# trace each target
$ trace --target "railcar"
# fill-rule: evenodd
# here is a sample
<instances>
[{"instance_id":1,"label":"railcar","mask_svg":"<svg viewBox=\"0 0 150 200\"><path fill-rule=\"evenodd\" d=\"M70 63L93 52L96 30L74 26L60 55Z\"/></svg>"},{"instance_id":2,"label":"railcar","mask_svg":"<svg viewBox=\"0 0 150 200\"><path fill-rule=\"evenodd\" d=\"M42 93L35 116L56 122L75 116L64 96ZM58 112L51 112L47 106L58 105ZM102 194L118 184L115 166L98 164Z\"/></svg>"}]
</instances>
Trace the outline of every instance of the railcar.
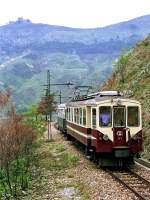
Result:
<instances>
[{"instance_id":1,"label":"railcar","mask_svg":"<svg viewBox=\"0 0 150 200\"><path fill-rule=\"evenodd\" d=\"M66 108L65 104L59 104L57 108L57 120L58 128L61 132L66 133L67 128L66 125L66 121L65 112Z\"/></svg>"},{"instance_id":2,"label":"railcar","mask_svg":"<svg viewBox=\"0 0 150 200\"><path fill-rule=\"evenodd\" d=\"M134 157L139 155L142 150L142 126L141 109L141 105L138 101L130 99L124 97L117 91L103 91L98 93L89 95L85 97L79 97L67 103L65 108L66 112L66 134L77 140L84 145L92 159L98 162L100 166L122 166L126 164L132 163Z\"/></svg>"}]
</instances>

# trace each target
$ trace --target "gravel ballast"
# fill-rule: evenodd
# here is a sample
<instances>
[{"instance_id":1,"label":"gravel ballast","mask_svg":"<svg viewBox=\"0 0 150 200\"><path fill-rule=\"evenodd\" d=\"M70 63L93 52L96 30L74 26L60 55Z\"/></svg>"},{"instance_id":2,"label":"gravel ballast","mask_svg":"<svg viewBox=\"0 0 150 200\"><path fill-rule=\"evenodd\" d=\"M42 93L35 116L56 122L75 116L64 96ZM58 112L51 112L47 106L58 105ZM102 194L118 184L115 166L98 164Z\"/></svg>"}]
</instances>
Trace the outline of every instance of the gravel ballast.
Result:
<instances>
[{"instance_id":1,"label":"gravel ballast","mask_svg":"<svg viewBox=\"0 0 150 200\"><path fill-rule=\"evenodd\" d=\"M31 199L44 200L48 199L51 200L65 200L69 199L84 200L126 200L124 199L132 200L139 199L135 195L111 177L105 170L101 169L94 163L86 158L86 156L74 145L69 141L67 141L61 133L52 126L53 141L58 147L63 145L66 149L65 151L71 155L79 156L79 161L75 165L66 167L62 170L53 170L46 168L43 169L42 174L46 182L41 187L39 182L40 192L36 186L35 186L34 190L30 193ZM51 153L55 158L58 163L61 156L55 152L51 148ZM47 147L48 143L44 145L44 151L47 151ZM140 168L136 169L140 174ZM48 157L45 159L49 159ZM25 200L28 198L24 198ZM143 173L146 174L146 172Z\"/></svg>"}]
</instances>

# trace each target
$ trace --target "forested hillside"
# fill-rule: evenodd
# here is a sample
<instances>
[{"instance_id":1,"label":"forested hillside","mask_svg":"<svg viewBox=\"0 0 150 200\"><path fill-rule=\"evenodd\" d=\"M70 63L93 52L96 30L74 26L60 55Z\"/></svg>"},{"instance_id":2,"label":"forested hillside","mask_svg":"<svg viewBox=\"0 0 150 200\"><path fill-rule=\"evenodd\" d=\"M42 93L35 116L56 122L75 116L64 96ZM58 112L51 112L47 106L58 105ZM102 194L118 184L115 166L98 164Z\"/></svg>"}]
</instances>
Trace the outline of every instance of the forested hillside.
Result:
<instances>
[{"instance_id":1,"label":"forested hillside","mask_svg":"<svg viewBox=\"0 0 150 200\"><path fill-rule=\"evenodd\" d=\"M103 87L103 89L115 89L123 91L126 93L126 96L130 96L135 99L139 100L141 102L143 111L144 143L145 147L144 156L150 160L150 145L149 140L150 142L150 36L149 36L142 42L138 43L133 51L126 55L121 56L119 60L116 64L115 67L115 71L111 78L109 79Z\"/></svg>"},{"instance_id":2,"label":"forested hillside","mask_svg":"<svg viewBox=\"0 0 150 200\"><path fill-rule=\"evenodd\" d=\"M99 87L109 77L113 70L112 63L118 58L122 51L132 48L136 43L144 39L150 32L150 15L148 15L125 22L108 26L103 28L87 29L79 29L33 23L29 20L25 20L21 18L14 22L10 22L6 25L0 27L0 89L10 87L13 92L16 105L19 110L25 110L29 104L34 103L38 101L42 91L42 85L45 84L46 78L46 71L48 68L51 72L51 82L56 83L71 81L77 84L88 84ZM72 90L70 90L56 87L52 89L59 92L62 89L65 96Z\"/></svg>"}]
</instances>

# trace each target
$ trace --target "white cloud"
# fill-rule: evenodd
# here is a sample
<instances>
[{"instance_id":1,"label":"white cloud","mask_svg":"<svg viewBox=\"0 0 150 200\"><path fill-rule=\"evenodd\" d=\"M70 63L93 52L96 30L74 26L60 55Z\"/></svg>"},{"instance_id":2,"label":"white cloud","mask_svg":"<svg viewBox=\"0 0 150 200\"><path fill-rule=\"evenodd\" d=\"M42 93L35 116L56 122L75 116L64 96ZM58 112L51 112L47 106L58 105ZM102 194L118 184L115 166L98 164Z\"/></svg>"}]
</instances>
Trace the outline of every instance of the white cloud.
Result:
<instances>
[{"instance_id":1,"label":"white cloud","mask_svg":"<svg viewBox=\"0 0 150 200\"><path fill-rule=\"evenodd\" d=\"M134 18L143 15L150 14L150 0L0 0L0 24L3 24L9 21L15 20L19 17L27 18L34 22L40 22L50 24L62 25L66 26L87 28L85 27L98 27Z\"/></svg>"}]
</instances>

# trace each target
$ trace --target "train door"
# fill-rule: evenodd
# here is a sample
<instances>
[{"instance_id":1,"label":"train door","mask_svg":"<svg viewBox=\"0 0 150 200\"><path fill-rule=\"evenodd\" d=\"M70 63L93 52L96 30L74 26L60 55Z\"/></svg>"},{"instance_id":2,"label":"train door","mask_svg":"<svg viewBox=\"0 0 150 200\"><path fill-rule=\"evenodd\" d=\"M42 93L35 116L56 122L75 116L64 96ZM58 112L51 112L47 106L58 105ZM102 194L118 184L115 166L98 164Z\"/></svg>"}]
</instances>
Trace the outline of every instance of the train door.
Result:
<instances>
[{"instance_id":1,"label":"train door","mask_svg":"<svg viewBox=\"0 0 150 200\"><path fill-rule=\"evenodd\" d=\"M113 107L113 131L114 141L114 145L115 147L119 147L126 146L126 110L125 106L115 106L117 107Z\"/></svg>"},{"instance_id":2,"label":"train door","mask_svg":"<svg viewBox=\"0 0 150 200\"><path fill-rule=\"evenodd\" d=\"M97 114L96 109L96 108L92 108L91 112L92 110L91 115L91 120L92 124L91 122L92 126L91 125L92 129L96 129L97 127L97 126L96 120L97 116L96 112Z\"/></svg>"}]
</instances>

